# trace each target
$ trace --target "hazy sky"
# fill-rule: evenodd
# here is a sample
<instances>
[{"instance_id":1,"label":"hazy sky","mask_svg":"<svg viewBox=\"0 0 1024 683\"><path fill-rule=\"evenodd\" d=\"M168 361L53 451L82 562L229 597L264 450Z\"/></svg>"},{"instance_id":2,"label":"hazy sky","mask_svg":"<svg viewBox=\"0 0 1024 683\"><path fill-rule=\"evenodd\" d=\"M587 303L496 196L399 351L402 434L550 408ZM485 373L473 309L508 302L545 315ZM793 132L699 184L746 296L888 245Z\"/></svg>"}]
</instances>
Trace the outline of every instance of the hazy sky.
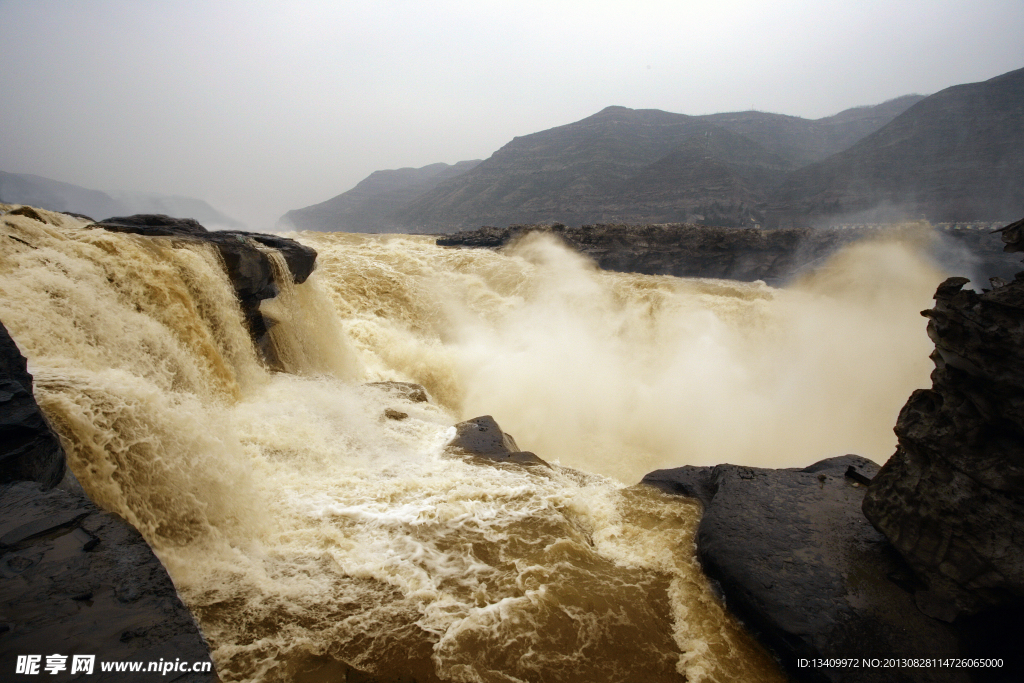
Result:
<instances>
[{"instance_id":1,"label":"hazy sky","mask_svg":"<svg viewBox=\"0 0 1024 683\"><path fill-rule=\"evenodd\" d=\"M348 189L374 170L487 157L513 137L582 119L611 104L692 114L755 109L813 118L911 93L929 94L955 84L984 80L1024 66L1024 2L1020 0L770 0L494 1L406 0L275 2L268 0L0 0L0 170L41 175L101 190L145 190L199 197L258 228L269 229L284 211L323 201Z\"/></svg>"}]
</instances>

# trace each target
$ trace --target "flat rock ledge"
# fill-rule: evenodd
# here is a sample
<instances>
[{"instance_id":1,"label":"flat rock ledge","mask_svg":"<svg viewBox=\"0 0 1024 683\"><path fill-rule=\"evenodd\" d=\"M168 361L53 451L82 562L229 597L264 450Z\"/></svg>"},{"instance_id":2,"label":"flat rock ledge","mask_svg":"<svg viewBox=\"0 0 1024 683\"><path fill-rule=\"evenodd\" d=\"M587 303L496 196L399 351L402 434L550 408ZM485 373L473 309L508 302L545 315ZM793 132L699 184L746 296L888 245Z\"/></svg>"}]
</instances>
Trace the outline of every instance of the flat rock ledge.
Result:
<instances>
[{"instance_id":1,"label":"flat rock ledge","mask_svg":"<svg viewBox=\"0 0 1024 683\"><path fill-rule=\"evenodd\" d=\"M882 226L864 226L848 229L789 228L768 230L757 228L727 228L688 224L653 224L643 225L601 224L570 227L558 223L547 225L514 225L503 228L485 226L475 230L466 230L439 237L435 242L440 246L497 249L511 244L530 233L540 232L554 235L576 251L589 257L602 269L620 272L751 281L761 280L772 286L781 285L803 272L816 268L841 247L858 240L898 234L904 229ZM1012 277L1018 268L1013 258L1003 253L1001 240L986 231L972 230L935 231L928 248L933 258L956 273L968 268L985 276ZM917 235L915 227L907 226L908 234Z\"/></svg>"},{"instance_id":2,"label":"flat rock ledge","mask_svg":"<svg viewBox=\"0 0 1024 683\"><path fill-rule=\"evenodd\" d=\"M684 277L701 277L749 281L762 280L770 284L779 284L811 264L856 238L853 234L805 229L764 230L757 228L724 228L685 224L636 225L604 224L570 227L560 224L547 225L515 225L504 228L488 227L455 233L436 239L439 246L498 248L512 243L529 233L541 232L556 236L573 249L591 258L604 270Z\"/></svg>"},{"instance_id":3,"label":"flat rock ledge","mask_svg":"<svg viewBox=\"0 0 1024 683\"><path fill-rule=\"evenodd\" d=\"M176 681L180 683L207 683L218 680L205 640L189 610L182 603L166 571L140 534L119 516L99 509L84 494L61 488L46 490L36 482L16 482L0 486L0 657L0 677L4 680L38 680L40 675L15 676L18 655L42 655L39 674L50 677L44 668L48 654L66 655L67 670L61 672L61 680L120 681ZM101 672L101 662L161 662L209 663L208 672L129 673ZM96 655L93 674L69 676L73 655Z\"/></svg>"},{"instance_id":4,"label":"flat rock ledge","mask_svg":"<svg viewBox=\"0 0 1024 683\"><path fill-rule=\"evenodd\" d=\"M705 507L696 538L698 558L727 605L776 656L795 679L803 681L854 682L956 682L987 679L972 678L969 670L942 668L801 667L801 660L851 658L860 664L866 659L962 657L973 649L963 633L947 623L925 616L915 605L913 591L917 583L909 566L860 512L866 485L877 472L879 466L861 457L850 455L824 460L804 469L767 469L727 465L659 470L646 475L642 481L666 492L699 500Z\"/></svg>"}]
</instances>

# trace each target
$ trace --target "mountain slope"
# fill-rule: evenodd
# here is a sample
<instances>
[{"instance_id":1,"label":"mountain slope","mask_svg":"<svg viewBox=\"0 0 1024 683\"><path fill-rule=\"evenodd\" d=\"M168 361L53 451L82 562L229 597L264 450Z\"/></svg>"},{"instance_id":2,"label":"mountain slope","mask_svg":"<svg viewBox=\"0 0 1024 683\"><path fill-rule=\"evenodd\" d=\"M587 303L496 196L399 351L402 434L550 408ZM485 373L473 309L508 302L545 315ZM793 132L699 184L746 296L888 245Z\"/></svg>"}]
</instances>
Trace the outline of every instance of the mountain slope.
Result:
<instances>
[{"instance_id":1,"label":"mountain slope","mask_svg":"<svg viewBox=\"0 0 1024 683\"><path fill-rule=\"evenodd\" d=\"M479 160L459 161L453 165L438 163L419 168L376 171L358 184L351 190L319 204L287 212L279 222L288 228L302 230L364 232L400 232L406 227L395 223L390 219L390 214L418 196L433 189L438 184L472 169L479 164Z\"/></svg>"},{"instance_id":2,"label":"mountain slope","mask_svg":"<svg viewBox=\"0 0 1024 683\"><path fill-rule=\"evenodd\" d=\"M745 112L694 117L660 111L609 107L581 121L514 139L471 171L441 184L391 215L397 224L447 230L489 224L557 222L577 225L611 219L641 222L664 220L686 220L693 206L682 204L672 207L663 197L655 215L638 206L623 205L629 184L647 168L673 152L688 139L713 127L746 139L745 146L775 155L779 160L774 165L787 170L823 158L850 139L888 121L888 117L915 103L916 95L882 105L860 109L817 121L760 112Z\"/></svg>"},{"instance_id":3,"label":"mountain slope","mask_svg":"<svg viewBox=\"0 0 1024 683\"><path fill-rule=\"evenodd\" d=\"M85 214L91 217L103 218L118 214L123 206L106 193L30 174L13 174L0 171L0 201L7 203L25 204L55 211Z\"/></svg>"},{"instance_id":4,"label":"mountain slope","mask_svg":"<svg viewBox=\"0 0 1024 683\"><path fill-rule=\"evenodd\" d=\"M82 214L97 220L140 213L160 213L173 216L194 218L209 227L242 228L242 223L223 214L203 200L188 197L136 192L106 193L43 177L29 174L14 174L0 171L0 202L29 205L60 212Z\"/></svg>"},{"instance_id":5,"label":"mountain slope","mask_svg":"<svg viewBox=\"0 0 1024 683\"><path fill-rule=\"evenodd\" d=\"M871 135L832 157L794 172L780 188L772 213L772 222L785 225L815 218L862 212L875 220L922 216L934 221L1010 221L1024 212L1024 68L978 83L953 86L922 100Z\"/></svg>"},{"instance_id":6,"label":"mountain slope","mask_svg":"<svg viewBox=\"0 0 1024 683\"><path fill-rule=\"evenodd\" d=\"M605 210L600 222L620 222L640 213L655 223L698 222L729 227L749 226L763 222L763 214L760 209L769 197L772 190L795 167L793 162L768 150L746 137L715 126L703 126L704 130L691 136L671 152L642 170L619 187L616 193L616 213Z\"/></svg>"}]
</instances>

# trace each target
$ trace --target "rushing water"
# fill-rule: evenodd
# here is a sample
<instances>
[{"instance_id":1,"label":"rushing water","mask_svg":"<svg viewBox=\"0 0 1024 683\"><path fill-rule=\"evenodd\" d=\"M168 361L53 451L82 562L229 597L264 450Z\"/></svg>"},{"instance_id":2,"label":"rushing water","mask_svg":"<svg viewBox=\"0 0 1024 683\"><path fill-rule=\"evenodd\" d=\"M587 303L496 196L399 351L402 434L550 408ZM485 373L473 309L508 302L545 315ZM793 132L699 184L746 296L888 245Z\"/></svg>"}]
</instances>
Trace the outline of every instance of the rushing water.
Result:
<instances>
[{"instance_id":1,"label":"rushing water","mask_svg":"<svg viewBox=\"0 0 1024 683\"><path fill-rule=\"evenodd\" d=\"M428 237L304 233L293 236L319 250L318 267L306 284L288 287L262 310L280 321L272 334L288 373L270 373L258 360L214 250L87 228L74 218L43 212L53 226L10 214L0 218L0 317L28 359L39 401L64 440L72 470L95 501L129 519L154 547L211 643L220 675L226 681L342 681L348 666L389 678L405 672L420 681L780 681L775 665L723 611L693 557L697 506L633 484L655 467L724 462L789 467L852 451L883 461L895 445L891 427L908 393L927 381L929 345L920 316L941 276L901 244L862 244L836 257L827 268L783 291L755 284L604 273L551 240L531 238L505 253L437 248ZM552 469L481 465L443 452L458 420L491 413L521 446L560 466ZM433 401L415 404L369 381L421 382ZM388 407L409 414L403 421L384 418Z\"/></svg>"}]
</instances>

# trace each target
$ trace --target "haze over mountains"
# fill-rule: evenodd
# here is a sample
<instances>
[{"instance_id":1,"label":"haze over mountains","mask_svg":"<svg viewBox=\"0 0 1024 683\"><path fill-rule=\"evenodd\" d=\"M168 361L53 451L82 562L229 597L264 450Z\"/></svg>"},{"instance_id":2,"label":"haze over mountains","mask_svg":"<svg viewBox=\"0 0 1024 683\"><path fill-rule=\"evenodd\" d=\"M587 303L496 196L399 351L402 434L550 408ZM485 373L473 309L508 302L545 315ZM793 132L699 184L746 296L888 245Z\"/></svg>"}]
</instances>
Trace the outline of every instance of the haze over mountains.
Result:
<instances>
[{"instance_id":1,"label":"haze over mountains","mask_svg":"<svg viewBox=\"0 0 1024 683\"><path fill-rule=\"evenodd\" d=\"M190 197L138 192L115 192L107 193L35 175L0 172L0 201L7 203L25 204L55 211L85 215L96 220L139 213L160 214L194 218L209 228L239 228L244 226L240 222L222 213L203 200Z\"/></svg>"},{"instance_id":2,"label":"haze over mountains","mask_svg":"<svg viewBox=\"0 0 1024 683\"><path fill-rule=\"evenodd\" d=\"M1010 221L1024 213L1024 194L1019 180L1024 170L1024 72L1023 68L980 83L954 86L928 97L910 94L878 105L855 108L817 120L753 111L696 116L612 106L577 122L514 139L483 161L376 172L351 190L325 202L286 213L281 224L299 229L363 232L445 232L482 226L556 222L565 224L694 222L722 226L805 226L852 219L892 220L923 217L935 221Z\"/></svg>"}]
</instances>

